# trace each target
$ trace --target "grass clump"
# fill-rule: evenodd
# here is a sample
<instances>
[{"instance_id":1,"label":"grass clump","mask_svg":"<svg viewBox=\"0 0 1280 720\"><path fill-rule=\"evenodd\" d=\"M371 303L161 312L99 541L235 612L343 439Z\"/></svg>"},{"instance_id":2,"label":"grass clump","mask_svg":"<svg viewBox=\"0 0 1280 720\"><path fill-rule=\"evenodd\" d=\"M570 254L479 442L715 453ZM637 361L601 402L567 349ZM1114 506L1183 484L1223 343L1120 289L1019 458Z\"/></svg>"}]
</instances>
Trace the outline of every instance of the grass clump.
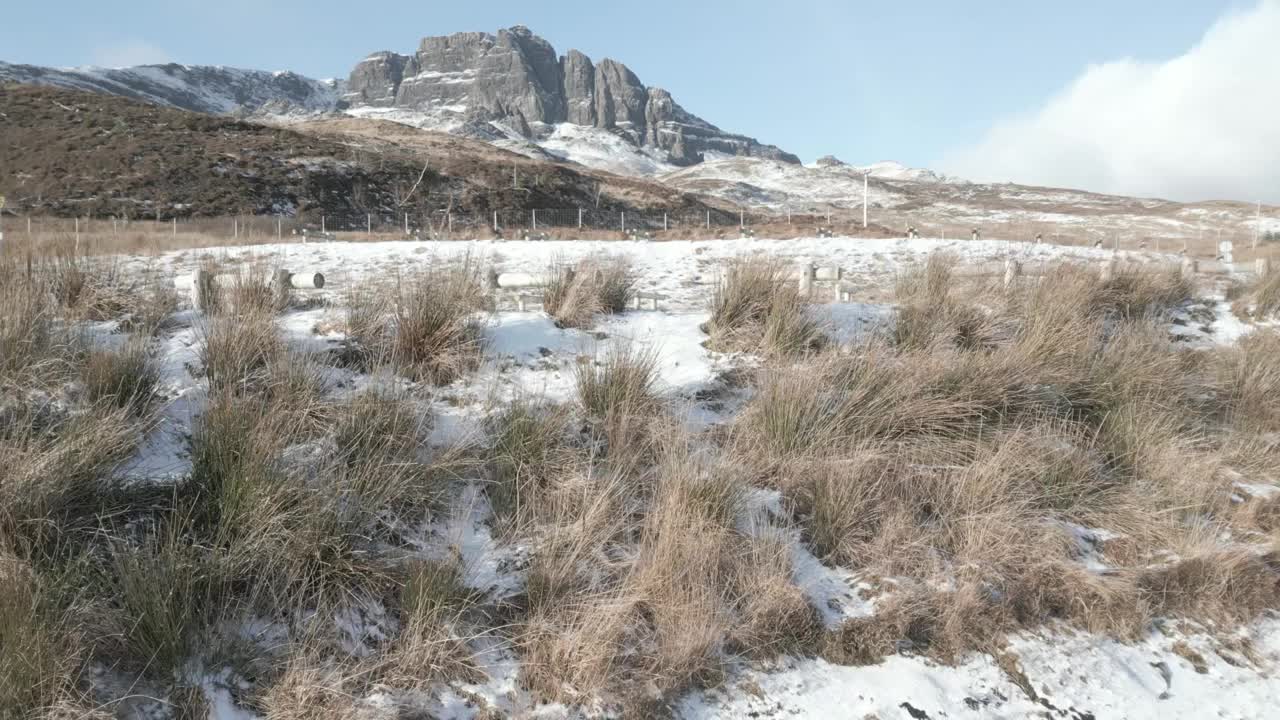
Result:
<instances>
[{"instance_id":1,"label":"grass clump","mask_svg":"<svg viewBox=\"0 0 1280 720\"><path fill-rule=\"evenodd\" d=\"M488 422L493 439L490 451L490 469L492 481L487 490L491 506L497 516L515 524L523 524L557 476L573 462L565 445L571 417L563 408L524 400L518 400Z\"/></svg>"},{"instance_id":2,"label":"grass clump","mask_svg":"<svg viewBox=\"0 0 1280 720\"><path fill-rule=\"evenodd\" d=\"M1253 557L1266 557L1268 540L1253 529L1270 514L1236 509L1228 464L1255 447L1276 424L1270 339L1260 336L1233 350L1187 353L1171 344L1164 326L1169 310L1185 302L1190 288L1176 276L1123 274L1108 282L1071 266L1050 271L1041 282L1013 289L991 306L961 313L948 262L932 259L899 279L904 311L888 342L874 339L849 351L762 372L756 393L736 421L728 445L762 482L777 488L806 542L824 561L874 577L896 577L894 598L873 622L848 624L828 637L827 653L839 660L871 659L909 642L947 659L988 646L1006 631L1057 619L1121 637L1134 638L1151 618L1168 614L1232 622L1280 602L1277 575L1259 563L1221 559L1222 545L1182 547L1202 536L1243 533L1263 542ZM1167 568L1152 566L1150 559L1167 552L1183 559ZM982 333L961 332L974 313L982 313ZM1084 560L1107 564L1106 574L1087 571Z\"/></svg>"},{"instance_id":3,"label":"grass clump","mask_svg":"<svg viewBox=\"0 0 1280 720\"><path fill-rule=\"evenodd\" d=\"M239 316L222 315L210 318L204 334L204 341L199 354L211 392L250 392L260 389L267 383L269 363L284 353L282 341L279 339L273 316L262 313L252 313Z\"/></svg>"},{"instance_id":4,"label":"grass clump","mask_svg":"<svg viewBox=\"0 0 1280 720\"><path fill-rule=\"evenodd\" d=\"M706 326L710 339L710 347L720 352L763 352L774 355L795 355L810 352L822 346L825 338L817 322L806 314L806 301L792 284L788 268L776 259L759 256L732 262L727 269L724 279L717 287L711 301L711 317Z\"/></svg>"},{"instance_id":5,"label":"grass clump","mask_svg":"<svg viewBox=\"0 0 1280 720\"><path fill-rule=\"evenodd\" d=\"M457 263L436 267L414 274L400 277L385 299L374 291L352 294L346 320L348 338L347 361L365 369L389 363L411 379L445 385L478 365L483 352L483 320L481 315L490 305L477 264L468 258Z\"/></svg>"},{"instance_id":6,"label":"grass clump","mask_svg":"<svg viewBox=\"0 0 1280 720\"><path fill-rule=\"evenodd\" d=\"M474 602L473 593L464 586L459 568L453 563L431 560L416 560L409 566L401 594L402 630L391 649L387 677L392 686L423 690L434 682L464 678L475 678L478 673L462 628L464 622L463 615Z\"/></svg>"},{"instance_id":7,"label":"grass clump","mask_svg":"<svg viewBox=\"0 0 1280 720\"><path fill-rule=\"evenodd\" d=\"M598 314L618 314L625 311L634 295L635 277L627 260L619 258L595 258L586 260L575 268L564 267L558 268L551 283L544 289L543 302L546 312L552 316L559 328L588 328Z\"/></svg>"},{"instance_id":8,"label":"grass clump","mask_svg":"<svg viewBox=\"0 0 1280 720\"><path fill-rule=\"evenodd\" d=\"M83 652L66 612L58 606L63 602L30 567L12 555L0 552L0 647L5 648L0 654L0 715L13 718L36 717L75 695L77 677L83 661Z\"/></svg>"},{"instance_id":9,"label":"grass clump","mask_svg":"<svg viewBox=\"0 0 1280 720\"><path fill-rule=\"evenodd\" d=\"M648 414L657 404L657 359L655 353L629 348L609 350L595 362L579 364L575 376L575 381L579 404L590 418L603 419L623 415L630 416Z\"/></svg>"},{"instance_id":10,"label":"grass clump","mask_svg":"<svg viewBox=\"0 0 1280 720\"><path fill-rule=\"evenodd\" d=\"M147 410L154 398L159 381L159 371L147 341L134 339L128 342L120 349L90 352L84 361L81 375L88 401L95 404L101 403L127 410L136 415L141 415Z\"/></svg>"}]
</instances>

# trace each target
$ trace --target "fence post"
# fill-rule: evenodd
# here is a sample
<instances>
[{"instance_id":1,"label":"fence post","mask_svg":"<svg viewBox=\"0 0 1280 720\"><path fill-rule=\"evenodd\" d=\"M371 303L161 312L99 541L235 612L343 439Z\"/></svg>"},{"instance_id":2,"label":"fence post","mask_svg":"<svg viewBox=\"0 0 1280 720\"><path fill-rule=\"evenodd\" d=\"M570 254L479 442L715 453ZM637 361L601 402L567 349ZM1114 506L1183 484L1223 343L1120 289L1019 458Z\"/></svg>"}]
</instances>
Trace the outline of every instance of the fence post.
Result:
<instances>
[{"instance_id":1,"label":"fence post","mask_svg":"<svg viewBox=\"0 0 1280 720\"><path fill-rule=\"evenodd\" d=\"M1184 256L1182 262L1180 271L1183 278L1192 278L1198 271L1198 261L1191 257Z\"/></svg>"},{"instance_id":2,"label":"fence post","mask_svg":"<svg viewBox=\"0 0 1280 720\"><path fill-rule=\"evenodd\" d=\"M740 209L740 229L745 228L745 211Z\"/></svg>"},{"instance_id":3,"label":"fence post","mask_svg":"<svg viewBox=\"0 0 1280 720\"><path fill-rule=\"evenodd\" d=\"M493 213L493 230L495 233L499 232L498 212L495 210Z\"/></svg>"},{"instance_id":4,"label":"fence post","mask_svg":"<svg viewBox=\"0 0 1280 720\"><path fill-rule=\"evenodd\" d=\"M448 230L451 235L453 231L452 215L451 211L446 213Z\"/></svg>"},{"instance_id":5,"label":"fence post","mask_svg":"<svg viewBox=\"0 0 1280 720\"><path fill-rule=\"evenodd\" d=\"M1018 277L1021 275L1022 269L1021 263L1014 259L1010 258L1005 260L1004 286L1005 290L1011 289L1014 285Z\"/></svg>"},{"instance_id":6,"label":"fence post","mask_svg":"<svg viewBox=\"0 0 1280 720\"><path fill-rule=\"evenodd\" d=\"M214 296L215 288L212 274L208 270L198 269L193 271L192 276L191 301L194 309L201 312L205 312L209 309Z\"/></svg>"},{"instance_id":7,"label":"fence post","mask_svg":"<svg viewBox=\"0 0 1280 720\"><path fill-rule=\"evenodd\" d=\"M664 211L664 217L663 230L666 231L669 229L668 222L668 213Z\"/></svg>"},{"instance_id":8,"label":"fence post","mask_svg":"<svg viewBox=\"0 0 1280 720\"><path fill-rule=\"evenodd\" d=\"M705 227L709 230L710 224L710 214L709 210L707 211L706 212L706 223Z\"/></svg>"},{"instance_id":9,"label":"fence post","mask_svg":"<svg viewBox=\"0 0 1280 720\"><path fill-rule=\"evenodd\" d=\"M366 213L366 233L371 236L371 214Z\"/></svg>"},{"instance_id":10,"label":"fence post","mask_svg":"<svg viewBox=\"0 0 1280 720\"><path fill-rule=\"evenodd\" d=\"M1114 279L1117 265L1117 259L1113 256L1103 260L1100 277L1103 282L1108 282Z\"/></svg>"},{"instance_id":11,"label":"fence post","mask_svg":"<svg viewBox=\"0 0 1280 720\"><path fill-rule=\"evenodd\" d=\"M176 217L176 215L172 220L172 236L176 237L177 224Z\"/></svg>"},{"instance_id":12,"label":"fence post","mask_svg":"<svg viewBox=\"0 0 1280 720\"><path fill-rule=\"evenodd\" d=\"M578 207L578 221L577 225L579 230L581 230L583 226L583 209Z\"/></svg>"},{"instance_id":13,"label":"fence post","mask_svg":"<svg viewBox=\"0 0 1280 720\"><path fill-rule=\"evenodd\" d=\"M536 219L536 208L531 211L531 230L537 230Z\"/></svg>"},{"instance_id":14,"label":"fence post","mask_svg":"<svg viewBox=\"0 0 1280 720\"><path fill-rule=\"evenodd\" d=\"M277 217L277 239L278 241L282 239L282 219L279 217Z\"/></svg>"},{"instance_id":15,"label":"fence post","mask_svg":"<svg viewBox=\"0 0 1280 720\"><path fill-rule=\"evenodd\" d=\"M621 211L621 229L624 234L626 231L625 215L625 211Z\"/></svg>"},{"instance_id":16,"label":"fence post","mask_svg":"<svg viewBox=\"0 0 1280 720\"><path fill-rule=\"evenodd\" d=\"M406 211L404 214L404 232L407 237L410 234L409 225L409 215Z\"/></svg>"},{"instance_id":17,"label":"fence post","mask_svg":"<svg viewBox=\"0 0 1280 720\"><path fill-rule=\"evenodd\" d=\"M811 262L801 267L801 274L799 284L799 290L802 297L808 298L812 297L813 287L816 277L816 264Z\"/></svg>"},{"instance_id":18,"label":"fence post","mask_svg":"<svg viewBox=\"0 0 1280 720\"><path fill-rule=\"evenodd\" d=\"M321 229L322 233L326 232L326 218L323 214L322 217L322 227Z\"/></svg>"},{"instance_id":19,"label":"fence post","mask_svg":"<svg viewBox=\"0 0 1280 720\"><path fill-rule=\"evenodd\" d=\"M792 215L790 207L788 205L787 210L787 224L790 225L792 224Z\"/></svg>"}]
</instances>

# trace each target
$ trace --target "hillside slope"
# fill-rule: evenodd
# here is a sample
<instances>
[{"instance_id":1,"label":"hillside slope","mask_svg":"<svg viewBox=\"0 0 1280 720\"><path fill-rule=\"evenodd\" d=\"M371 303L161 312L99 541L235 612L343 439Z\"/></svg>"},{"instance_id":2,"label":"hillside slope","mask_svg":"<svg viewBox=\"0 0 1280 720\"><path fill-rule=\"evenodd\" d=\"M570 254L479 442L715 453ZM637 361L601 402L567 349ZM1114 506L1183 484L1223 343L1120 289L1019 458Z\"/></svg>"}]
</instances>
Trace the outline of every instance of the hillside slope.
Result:
<instances>
[{"instance_id":1,"label":"hillside slope","mask_svg":"<svg viewBox=\"0 0 1280 720\"><path fill-rule=\"evenodd\" d=\"M394 125L347 119L280 127L170 109L120 97L35 86L0 87L0 112L5 140L0 146L0 194L7 194L10 205L26 212L65 215L128 215L134 217L213 216L235 214L327 215L331 218L399 217L403 213L422 215L445 208L477 214L499 211L522 212L531 208L595 207L612 212L660 207L693 211L710 209L695 198L657 183L582 172L568 165L534 160L476 141ZM522 167L526 179L513 188L513 169Z\"/></svg>"}]
</instances>

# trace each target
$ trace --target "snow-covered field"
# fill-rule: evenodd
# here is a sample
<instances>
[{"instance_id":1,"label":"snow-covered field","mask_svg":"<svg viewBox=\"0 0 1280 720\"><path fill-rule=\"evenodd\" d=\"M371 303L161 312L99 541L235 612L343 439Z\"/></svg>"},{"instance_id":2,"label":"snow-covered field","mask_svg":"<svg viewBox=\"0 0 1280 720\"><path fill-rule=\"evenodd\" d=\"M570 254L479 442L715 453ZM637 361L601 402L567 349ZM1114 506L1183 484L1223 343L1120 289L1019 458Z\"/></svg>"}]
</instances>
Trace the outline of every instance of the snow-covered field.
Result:
<instances>
[{"instance_id":1,"label":"snow-covered field","mask_svg":"<svg viewBox=\"0 0 1280 720\"><path fill-rule=\"evenodd\" d=\"M326 273L327 288L307 294L327 301L313 308L288 311L278 319L282 336L297 349L320 353L343 340L332 319L348 289L462 254L497 270L537 272L551 265L603 254L628 258L636 274L638 291L662 295L658 308L633 311L601 321L590 331L557 328L543 312L514 310L515 294L499 295L499 309L488 319L486 361L479 371L431 393L435 444L449 445L481 434L484 415L515 397L571 398L575 364L619 344L638 345L658 353L662 388L696 428L731 418L733 402L707 403L700 399L737 360L703 348L706 309L717 271L729 258L768 252L795 262L842 267L847 282L860 287L858 302L824 302L812 308L833 336L850 340L886 323L894 313L887 297L895 273L939 250L957 255L964 266L994 263L1013 256L1026 264L1064 259L1096 263L1112 256L1107 250L985 241L804 239L785 242L758 240L675 243L611 242L505 242L293 244L201 249L126 260L139 270L179 276L212 259L225 267L245 263ZM870 667L843 667L817 659L788 659L764 665L741 662L721 687L687 694L674 707L679 718L1026 718L1271 718L1280 704L1280 618L1269 618L1237 634L1232 642L1172 624L1151 631L1139 644L1127 645L1065 629L1014 637L1006 650L1020 676L988 655L975 655L952 667L918 656L898 655ZM186 440L204 402L205 382L196 370L202 335L199 316L189 312L162 339L163 390L168 399L159 425L127 470L137 481L167 481L187 473ZM518 586L518 548L500 547L489 534L487 501L471 486L420 539L426 554L457 548L472 588L498 597ZM513 717L575 717L565 706L534 704L518 684L516 659L509 649L493 644L481 652L488 681L441 687L426 704L440 718L477 717L476 697ZM821 564L795 537L793 555L794 579L829 624L874 611L858 594L858 577ZM218 720L253 716L232 703L233 681L213 672L204 686ZM1212 322L1196 333L1199 341L1230 343L1247 330L1221 303ZM382 632L376 612L354 611L344 630L355 641ZM335 369L345 393L382 380ZM1125 252L1129 262L1173 264L1177 256ZM762 492L752 504L766 514L778 498ZM103 342L111 342L110 326L97 327Z\"/></svg>"}]
</instances>

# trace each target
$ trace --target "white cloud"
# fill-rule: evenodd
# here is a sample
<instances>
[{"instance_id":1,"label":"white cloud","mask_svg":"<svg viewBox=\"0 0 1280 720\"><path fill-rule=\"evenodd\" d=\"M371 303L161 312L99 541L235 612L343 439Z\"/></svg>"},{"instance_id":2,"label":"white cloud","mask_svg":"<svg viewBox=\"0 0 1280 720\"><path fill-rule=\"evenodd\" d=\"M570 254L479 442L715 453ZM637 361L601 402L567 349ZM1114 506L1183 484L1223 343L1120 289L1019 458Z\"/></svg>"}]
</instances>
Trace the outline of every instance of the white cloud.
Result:
<instances>
[{"instance_id":1,"label":"white cloud","mask_svg":"<svg viewBox=\"0 0 1280 720\"><path fill-rule=\"evenodd\" d=\"M170 62L170 56L165 50L149 43L141 41L131 41L122 44L96 48L93 53L93 65L105 67L127 67L148 64L160 64Z\"/></svg>"},{"instance_id":2,"label":"white cloud","mask_svg":"<svg viewBox=\"0 0 1280 720\"><path fill-rule=\"evenodd\" d=\"M976 146L951 153L940 165L948 171L977 180L1008 181L1185 200L1222 199L1280 201L1280 94L1275 86L1280 75L1280 0L1263 0L1255 9L1222 17L1187 53L1164 62L1115 61L1093 66L1036 112L998 122Z\"/></svg>"}]
</instances>

